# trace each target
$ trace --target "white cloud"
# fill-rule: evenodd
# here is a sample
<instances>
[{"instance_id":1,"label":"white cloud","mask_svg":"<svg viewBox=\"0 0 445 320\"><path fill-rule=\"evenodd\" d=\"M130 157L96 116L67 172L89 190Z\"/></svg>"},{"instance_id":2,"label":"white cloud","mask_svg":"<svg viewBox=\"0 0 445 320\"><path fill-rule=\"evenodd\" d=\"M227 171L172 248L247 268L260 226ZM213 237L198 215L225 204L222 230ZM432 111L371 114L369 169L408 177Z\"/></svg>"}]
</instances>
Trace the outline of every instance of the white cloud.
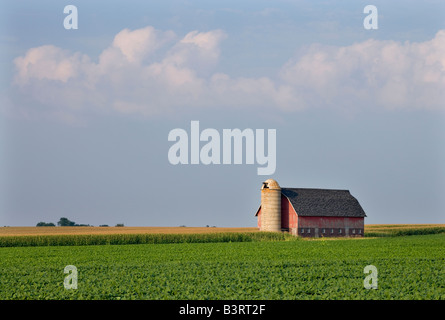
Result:
<instances>
[{"instance_id":1,"label":"white cloud","mask_svg":"<svg viewBox=\"0 0 445 320\"><path fill-rule=\"evenodd\" d=\"M150 26L132 31L128 29L125 29L119 32L114 38L112 45L103 51L99 58L99 66L103 69L114 66L122 66L129 63L134 64L140 64L163 46L175 39L176 35L171 31L164 32L157 30Z\"/></svg>"},{"instance_id":2,"label":"white cloud","mask_svg":"<svg viewBox=\"0 0 445 320\"><path fill-rule=\"evenodd\" d=\"M21 85L28 83L33 79L40 80L53 80L65 83L71 78L76 77L77 75L78 68L88 61L88 57L78 54L71 54L67 51L51 45L47 45L36 48L29 49L25 57L19 57L14 60L14 62L17 68L17 72L14 82Z\"/></svg>"},{"instance_id":3,"label":"white cloud","mask_svg":"<svg viewBox=\"0 0 445 320\"><path fill-rule=\"evenodd\" d=\"M371 99L375 105L390 108L444 108L445 66L445 29L437 33L434 39L425 42L417 43L370 40L343 47L333 47L314 45L303 55L295 60L289 61L281 71L281 79L297 88L304 89L307 102L313 101L314 105L321 102L331 105L348 104L359 104ZM320 98L314 100L315 95Z\"/></svg>"},{"instance_id":4,"label":"white cloud","mask_svg":"<svg viewBox=\"0 0 445 320\"><path fill-rule=\"evenodd\" d=\"M416 43L390 41L370 40L341 47L314 45L307 48L298 56L291 58L277 73L276 79L265 77L254 78L244 77L234 78L227 74L213 71L220 57L220 45L227 35L219 29L206 32L192 31L180 39L171 31L160 31L150 27L132 31L125 29L118 33L111 44L100 55L96 64L91 57L80 53L74 53L49 45L29 49L25 55L15 59L16 71L14 82L21 90L22 95L46 105L56 113L63 114L86 108L98 111L141 114L147 116L191 108L224 107L257 107L293 111L314 107L351 108L360 108L367 105L384 108L425 108L436 109L444 107L445 70L445 30L439 31L432 40Z\"/></svg>"},{"instance_id":5,"label":"white cloud","mask_svg":"<svg viewBox=\"0 0 445 320\"><path fill-rule=\"evenodd\" d=\"M163 45L175 37L174 33L170 31L164 32L159 31L150 26L132 31L125 29L118 33L115 37L112 46L118 48L129 62L136 62L140 63L145 56L157 50Z\"/></svg>"}]
</instances>

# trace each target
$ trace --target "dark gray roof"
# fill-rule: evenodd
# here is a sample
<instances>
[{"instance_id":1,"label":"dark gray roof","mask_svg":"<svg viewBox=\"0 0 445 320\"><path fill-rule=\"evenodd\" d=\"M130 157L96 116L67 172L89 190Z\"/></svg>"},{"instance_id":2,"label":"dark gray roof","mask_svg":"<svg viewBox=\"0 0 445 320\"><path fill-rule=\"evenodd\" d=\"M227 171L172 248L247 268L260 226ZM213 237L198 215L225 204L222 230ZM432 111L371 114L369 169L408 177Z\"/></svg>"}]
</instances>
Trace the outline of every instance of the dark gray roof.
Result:
<instances>
[{"instance_id":1,"label":"dark gray roof","mask_svg":"<svg viewBox=\"0 0 445 320\"><path fill-rule=\"evenodd\" d=\"M288 198L294 209L299 216L326 216L349 217L366 217L366 215L356 198L352 196L348 190L318 189L292 188L281 188L281 191L284 196Z\"/></svg>"}]
</instances>

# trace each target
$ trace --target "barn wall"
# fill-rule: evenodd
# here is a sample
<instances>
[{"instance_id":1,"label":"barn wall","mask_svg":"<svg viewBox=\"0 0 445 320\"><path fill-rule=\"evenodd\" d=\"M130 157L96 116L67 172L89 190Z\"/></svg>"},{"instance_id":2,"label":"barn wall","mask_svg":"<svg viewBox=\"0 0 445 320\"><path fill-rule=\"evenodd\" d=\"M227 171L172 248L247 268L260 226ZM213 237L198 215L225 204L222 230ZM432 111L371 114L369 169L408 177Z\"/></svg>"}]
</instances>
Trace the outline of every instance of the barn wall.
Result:
<instances>
[{"instance_id":1,"label":"barn wall","mask_svg":"<svg viewBox=\"0 0 445 320\"><path fill-rule=\"evenodd\" d=\"M298 222L298 235L305 236L317 237L324 236L363 236L364 232L364 217L299 217ZM303 233L301 229L305 229ZM325 233L322 233L324 228Z\"/></svg>"},{"instance_id":2,"label":"barn wall","mask_svg":"<svg viewBox=\"0 0 445 320\"><path fill-rule=\"evenodd\" d=\"M288 199L288 198L283 195L281 197L281 228L286 230L294 228L297 228L298 224L298 217L293 207Z\"/></svg>"},{"instance_id":3,"label":"barn wall","mask_svg":"<svg viewBox=\"0 0 445 320\"><path fill-rule=\"evenodd\" d=\"M364 228L364 217L315 217L313 216L309 217L303 216L299 217L299 221L298 227L311 227L316 228L314 227L339 228L344 228L348 227L355 228Z\"/></svg>"}]
</instances>

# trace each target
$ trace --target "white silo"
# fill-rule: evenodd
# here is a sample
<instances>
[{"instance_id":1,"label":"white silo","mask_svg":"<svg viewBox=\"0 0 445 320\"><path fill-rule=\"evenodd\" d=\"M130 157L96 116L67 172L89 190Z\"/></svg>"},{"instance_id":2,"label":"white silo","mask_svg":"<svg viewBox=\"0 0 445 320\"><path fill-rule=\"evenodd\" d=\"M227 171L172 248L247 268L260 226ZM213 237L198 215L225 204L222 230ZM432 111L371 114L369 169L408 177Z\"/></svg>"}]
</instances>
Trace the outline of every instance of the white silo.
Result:
<instances>
[{"instance_id":1,"label":"white silo","mask_svg":"<svg viewBox=\"0 0 445 320\"><path fill-rule=\"evenodd\" d=\"M261 190L261 231L266 231L281 232L281 189L278 183L273 179L267 179L263 184Z\"/></svg>"}]
</instances>

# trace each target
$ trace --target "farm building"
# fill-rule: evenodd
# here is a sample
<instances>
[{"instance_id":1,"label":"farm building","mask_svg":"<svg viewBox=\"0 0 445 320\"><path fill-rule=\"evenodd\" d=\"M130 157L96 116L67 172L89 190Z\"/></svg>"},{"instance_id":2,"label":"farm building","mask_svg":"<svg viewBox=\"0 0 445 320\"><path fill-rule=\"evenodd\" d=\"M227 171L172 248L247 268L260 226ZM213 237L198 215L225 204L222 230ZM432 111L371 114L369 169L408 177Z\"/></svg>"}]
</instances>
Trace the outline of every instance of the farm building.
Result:
<instances>
[{"instance_id":1,"label":"farm building","mask_svg":"<svg viewBox=\"0 0 445 320\"><path fill-rule=\"evenodd\" d=\"M268 179L263 184L261 188L261 204L255 215L258 217L258 228L262 231L287 231L294 235L305 237L330 237L353 236L363 236L364 232L364 218L366 215L356 198L352 196L348 190L318 189L296 188L281 188L277 182L272 179Z\"/></svg>"}]
</instances>

